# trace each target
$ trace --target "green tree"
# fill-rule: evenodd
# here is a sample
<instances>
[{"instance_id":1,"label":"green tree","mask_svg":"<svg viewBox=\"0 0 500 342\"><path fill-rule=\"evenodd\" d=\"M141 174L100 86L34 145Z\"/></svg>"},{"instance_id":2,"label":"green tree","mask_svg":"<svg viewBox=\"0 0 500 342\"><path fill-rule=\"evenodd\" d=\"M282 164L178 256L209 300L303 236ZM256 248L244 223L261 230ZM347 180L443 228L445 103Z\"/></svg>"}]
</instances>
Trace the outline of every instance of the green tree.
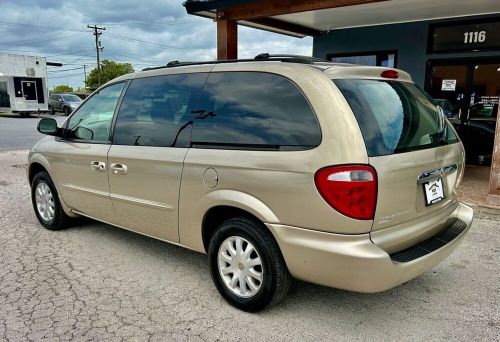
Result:
<instances>
[{"instance_id":1,"label":"green tree","mask_svg":"<svg viewBox=\"0 0 500 342\"><path fill-rule=\"evenodd\" d=\"M56 86L55 86L53 91L54 93L58 93L73 92L73 88L71 86L65 85L58 85Z\"/></svg>"},{"instance_id":2,"label":"green tree","mask_svg":"<svg viewBox=\"0 0 500 342\"><path fill-rule=\"evenodd\" d=\"M119 63L109 60L101 60L101 85L119 76L129 73L134 72L133 66L129 63ZM98 71L96 66L90 72L86 80L86 86L91 89L99 87L98 80Z\"/></svg>"}]
</instances>

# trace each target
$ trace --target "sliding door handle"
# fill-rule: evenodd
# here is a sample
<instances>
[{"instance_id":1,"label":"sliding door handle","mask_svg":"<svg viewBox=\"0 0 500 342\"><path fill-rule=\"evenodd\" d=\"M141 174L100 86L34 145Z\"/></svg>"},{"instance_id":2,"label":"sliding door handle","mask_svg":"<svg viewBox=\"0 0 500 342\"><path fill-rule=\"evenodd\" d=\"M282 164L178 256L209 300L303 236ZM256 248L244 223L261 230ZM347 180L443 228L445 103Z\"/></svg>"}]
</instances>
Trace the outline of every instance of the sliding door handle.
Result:
<instances>
[{"instance_id":1,"label":"sliding door handle","mask_svg":"<svg viewBox=\"0 0 500 342\"><path fill-rule=\"evenodd\" d=\"M113 163L111 165L110 163L110 168L113 174L119 175L123 175L127 173L127 167L125 164Z\"/></svg>"},{"instance_id":2,"label":"sliding door handle","mask_svg":"<svg viewBox=\"0 0 500 342\"><path fill-rule=\"evenodd\" d=\"M104 172L106 169L106 164L105 162L97 161L91 161L90 166L92 170L99 172Z\"/></svg>"}]
</instances>

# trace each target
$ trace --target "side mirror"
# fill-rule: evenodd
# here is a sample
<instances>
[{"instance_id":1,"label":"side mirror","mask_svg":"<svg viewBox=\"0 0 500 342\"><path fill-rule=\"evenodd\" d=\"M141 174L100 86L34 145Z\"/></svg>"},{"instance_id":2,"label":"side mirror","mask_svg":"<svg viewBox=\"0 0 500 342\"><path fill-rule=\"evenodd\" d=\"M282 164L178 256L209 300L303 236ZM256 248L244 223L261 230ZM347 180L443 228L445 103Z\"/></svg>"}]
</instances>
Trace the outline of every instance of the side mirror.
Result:
<instances>
[{"instance_id":1,"label":"side mirror","mask_svg":"<svg viewBox=\"0 0 500 342\"><path fill-rule=\"evenodd\" d=\"M37 130L41 133L43 134L57 136L59 131L56 120L51 118L42 118L38 123Z\"/></svg>"},{"instance_id":2,"label":"side mirror","mask_svg":"<svg viewBox=\"0 0 500 342\"><path fill-rule=\"evenodd\" d=\"M81 127L81 126L77 128L75 134L79 139L88 140L92 140L94 136L94 135L93 131L85 127Z\"/></svg>"}]
</instances>

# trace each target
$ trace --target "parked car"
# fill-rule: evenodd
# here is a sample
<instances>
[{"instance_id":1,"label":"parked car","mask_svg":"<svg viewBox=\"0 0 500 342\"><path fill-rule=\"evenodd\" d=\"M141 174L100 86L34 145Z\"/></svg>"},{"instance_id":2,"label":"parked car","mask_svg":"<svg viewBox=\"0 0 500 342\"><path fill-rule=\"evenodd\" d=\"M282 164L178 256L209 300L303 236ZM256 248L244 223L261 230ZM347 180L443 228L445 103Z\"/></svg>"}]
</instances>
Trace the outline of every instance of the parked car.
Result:
<instances>
[{"instance_id":1,"label":"parked car","mask_svg":"<svg viewBox=\"0 0 500 342\"><path fill-rule=\"evenodd\" d=\"M68 227L71 217L81 215L207 254L212 278L220 294L231 304L245 311L258 311L278 302L284 297L293 278L317 284L361 292L381 292L408 281L442 261L457 247L470 227L473 216L473 209L457 201L456 192L464 171L463 147L454 130L432 99L417 87L406 72L389 68L337 65L308 58L261 55L259 59L233 62L175 63L119 77L98 89L59 127L54 119L41 119L37 130L48 135L34 146L29 155L28 177L31 186L34 211L42 226L52 230Z\"/></svg>"},{"instance_id":2,"label":"parked car","mask_svg":"<svg viewBox=\"0 0 500 342\"><path fill-rule=\"evenodd\" d=\"M485 105L481 103L477 103L470 106L467 116L461 117L450 118L450 121L453 125L458 133L461 140L464 144L467 165L468 164L490 166L492 161L492 156L493 152L498 108L498 104L493 104Z\"/></svg>"},{"instance_id":3,"label":"parked car","mask_svg":"<svg viewBox=\"0 0 500 342\"><path fill-rule=\"evenodd\" d=\"M51 94L49 100L49 112L54 115L57 112L63 112L67 116L72 112L79 106L82 101L82 99L76 95L72 94Z\"/></svg>"}]
</instances>

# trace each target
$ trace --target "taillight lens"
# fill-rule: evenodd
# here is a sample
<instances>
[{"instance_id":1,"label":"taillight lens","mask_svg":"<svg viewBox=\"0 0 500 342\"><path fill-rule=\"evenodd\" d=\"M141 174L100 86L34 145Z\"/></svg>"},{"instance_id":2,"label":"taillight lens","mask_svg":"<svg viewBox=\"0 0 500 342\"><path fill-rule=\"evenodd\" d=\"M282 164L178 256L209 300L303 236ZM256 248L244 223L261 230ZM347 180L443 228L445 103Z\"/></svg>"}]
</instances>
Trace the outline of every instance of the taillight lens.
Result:
<instances>
[{"instance_id":1,"label":"taillight lens","mask_svg":"<svg viewBox=\"0 0 500 342\"><path fill-rule=\"evenodd\" d=\"M371 166L365 165L349 165L345 166L336 166L320 169L315 176L315 183L319 192L329 205L339 212L349 217L361 220L369 220L373 219L375 211L377 195L377 176L375 171Z\"/></svg>"},{"instance_id":2,"label":"taillight lens","mask_svg":"<svg viewBox=\"0 0 500 342\"><path fill-rule=\"evenodd\" d=\"M387 78L396 79L399 77L399 73L395 70L389 69L390 70L386 70L381 73L381 77Z\"/></svg>"}]
</instances>

